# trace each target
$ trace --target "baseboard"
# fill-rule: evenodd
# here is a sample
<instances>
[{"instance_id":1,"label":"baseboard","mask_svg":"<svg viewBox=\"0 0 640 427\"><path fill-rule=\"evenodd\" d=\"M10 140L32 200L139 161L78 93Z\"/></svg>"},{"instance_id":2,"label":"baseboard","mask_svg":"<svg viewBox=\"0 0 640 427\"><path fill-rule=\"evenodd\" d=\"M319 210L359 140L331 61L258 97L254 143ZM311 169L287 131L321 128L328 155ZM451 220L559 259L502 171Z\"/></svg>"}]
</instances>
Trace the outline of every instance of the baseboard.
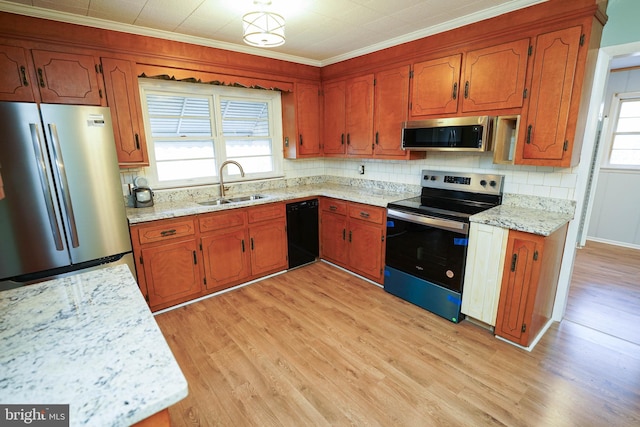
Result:
<instances>
[{"instance_id":1,"label":"baseboard","mask_svg":"<svg viewBox=\"0 0 640 427\"><path fill-rule=\"evenodd\" d=\"M587 241L591 241L599 243L610 244L610 245L622 247L632 249L636 249L640 250L640 245L630 244L632 243L621 242L604 239L592 237L587 236Z\"/></svg>"}]
</instances>

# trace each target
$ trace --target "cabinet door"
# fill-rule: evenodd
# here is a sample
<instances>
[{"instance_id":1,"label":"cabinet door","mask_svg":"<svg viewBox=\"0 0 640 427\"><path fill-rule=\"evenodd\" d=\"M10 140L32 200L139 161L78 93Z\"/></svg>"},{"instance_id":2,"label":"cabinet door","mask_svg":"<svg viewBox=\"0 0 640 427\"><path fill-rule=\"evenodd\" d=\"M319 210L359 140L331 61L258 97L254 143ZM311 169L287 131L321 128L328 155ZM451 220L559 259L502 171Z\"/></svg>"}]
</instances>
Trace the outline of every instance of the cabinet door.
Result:
<instances>
[{"instance_id":1,"label":"cabinet door","mask_svg":"<svg viewBox=\"0 0 640 427\"><path fill-rule=\"evenodd\" d=\"M142 121L137 77L134 72L131 62L127 60L107 58L102 58L102 65L105 82L105 89L114 127L114 135L119 163L121 167L149 166Z\"/></svg>"},{"instance_id":2,"label":"cabinet door","mask_svg":"<svg viewBox=\"0 0 640 427\"><path fill-rule=\"evenodd\" d=\"M102 94L101 84L97 70L97 64L93 56L87 55L36 50L32 50L38 80L38 84L42 102L81 105L104 105Z\"/></svg>"},{"instance_id":3,"label":"cabinet door","mask_svg":"<svg viewBox=\"0 0 640 427\"><path fill-rule=\"evenodd\" d=\"M402 158L406 157L406 151L401 149L402 122L407 121L409 82L409 65L376 74L375 95L375 115L374 119L375 131L375 146L374 155L379 156L390 156Z\"/></svg>"},{"instance_id":4,"label":"cabinet door","mask_svg":"<svg viewBox=\"0 0 640 427\"><path fill-rule=\"evenodd\" d=\"M323 153L326 155L340 155L345 153L346 140L345 129L345 87L344 82L335 82L324 85L323 90Z\"/></svg>"},{"instance_id":5,"label":"cabinet door","mask_svg":"<svg viewBox=\"0 0 640 427\"><path fill-rule=\"evenodd\" d=\"M413 64L413 75L411 89L410 117L440 114L451 114L457 111L458 98L460 90L459 85L461 65L461 53L441 58Z\"/></svg>"},{"instance_id":6,"label":"cabinet door","mask_svg":"<svg viewBox=\"0 0 640 427\"><path fill-rule=\"evenodd\" d=\"M28 66L24 49L16 46L0 45L0 100L5 101L34 102L34 96L29 78Z\"/></svg>"},{"instance_id":7,"label":"cabinet door","mask_svg":"<svg viewBox=\"0 0 640 427\"><path fill-rule=\"evenodd\" d=\"M320 155L320 120L319 89L318 85L310 84L297 84L296 88L298 92L296 97L299 153L301 157L311 157Z\"/></svg>"},{"instance_id":8,"label":"cabinet door","mask_svg":"<svg viewBox=\"0 0 640 427\"><path fill-rule=\"evenodd\" d=\"M218 233L202 237L201 241L204 263L204 267L207 291L217 291L244 281L250 276L250 263L249 240L245 229L241 228L227 233Z\"/></svg>"},{"instance_id":9,"label":"cabinet door","mask_svg":"<svg viewBox=\"0 0 640 427\"><path fill-rule=\"evenodd\" d=\"M251 272L254 276L283 270L287 268L287 244L286 223L283 219L279 221L275 220L264 224L251 226L249 230L250 236L251 260Z\"/></svg>"},{"instance_id":10,"label":"cabinet door","mask_svg":"<svg viewBox=\"0 0 640 427\"><path fill-rule=\"evenodd\" d=\"M370 156L373 152L373 123L374 79L373 75L366 75L349 80L346 85L345 109L347 141L347 154L357 156Z\"/></svg>"},{"instance_id":11,"label":"cabinet door","mask_svg":"<svg viewBox=\"0 0 640 427\"><path fill-rule=\"evenodd\" d=\"M463 90L462 111L467 112L521 107L523 103L526 71L528 59L529 38L482 49L468 52L465 57L465 66L464 71L465 81Z\"/></svg>"},{"instance_id":12,"label":"cabinet door","mask_svg":"<svg viewBox=\"0 0 640 427\"><path fill-rule=\"evenodd\" d=\"M532 164L544 166L568 166L571 158L569 145L573 143L567 140L568 127L571 120L570 109L577 64L582 28L578 26L563 30L544 34L537 37L533 66L531 87L528 106L523 113L524 126L521 125L515 164Z\"/></svg>"},{"instance_id":13,"label":"cabinet door","mask_svg":"<svg viewBox=\"0 0 640 427\"><path fill-rule=\"evenodd\" d=\"M535 301L538 272L538 251L542 249L537 240L524 237L521 233L511 233L508 240L501 292L500 297L495 328L495 334L524 346L528 344L529 331L527 327Z\"/></svg>"},{"instance_id":14,"label":"cabinet door","mask_svg":"<svg viewBox=\"0 0 640 427\"><path fill-rule=\"evenodd\" d=\"M347 224L346 217L342 215L323 211L321 216L320 245L321 258L326 259L342 266L346 266L348 260L347 255L346 235L347 231Z\"/></svg>"},{"instance_id":15,"label":"cabinet door","mask_svg":"<svg viewBox=\"0 0 640 427\"><path fill-rule=\"evenodd\" d=\"M484 224L471 223L470 228L464 282L464 291L462 295L462 301L461 312L489 325L495 326L502 279L506 248L509 230Z\"/></svg>"},{"instance_id":16,"label":"cabinet door","mask_svg":"<svg viewBox=\"0 0 640 427\"><path fill-rule=\"evenodd\" d=\"M196 240L187 240L185 241L168 242L160 246L141 248L142 263L148 295L149 303L152 308L168 303L185 301L200 294L202 288L199 268L197 258Z\"/></svg>"},{"instance_id":17,"label":"cabinet door","mask_svg":"<svg viewBox=\"0 0 640 427\"><path fill-rule=\"evenodd\" d=\"M383 252L383 232L380 225L371 224L364 221L356 220L351 220L349 224L348 240L349 242L349 265L353 271L382 284L383 264L382 254Z\"/></svg>"}]
</instances>

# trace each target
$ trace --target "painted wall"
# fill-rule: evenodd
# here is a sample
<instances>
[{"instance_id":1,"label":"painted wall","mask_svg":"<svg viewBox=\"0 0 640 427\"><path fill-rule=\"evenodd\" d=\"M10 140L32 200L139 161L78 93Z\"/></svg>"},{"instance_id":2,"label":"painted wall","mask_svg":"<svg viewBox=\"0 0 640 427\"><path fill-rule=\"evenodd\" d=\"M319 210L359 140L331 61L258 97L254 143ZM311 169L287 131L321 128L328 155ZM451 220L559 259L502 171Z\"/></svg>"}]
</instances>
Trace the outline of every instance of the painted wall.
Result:
<instances>
[{"instance_id":1,"label":"painted wall","mask_svg":"<svg viewBox=\"0 0 640 427\"><path fill-rule=\"evenodd\" d=\"M638 24L638 17L640 17L640 1L636 0L608 0L607 10L606 12L609 18L608 22L604 27L601 45L603 47L624 44L640 40L640 27Z\"/></svg>"},{"instance_id":2,"label":"painted wall","mask_svg":"<svg viewBox=\"0 0 640 427\"><path fill-rule=\"evenodd\" d=\"M599 172L592 212L587 235L588 239L615 243L640 248L640 192L628 190L640 188L640 171L624 171L601 168ZM613 96L617 93L640 91L640 69L615 72L610 74L604 98L604 113L608 116ZM608 150L609 138L605 137L603 141L603 157L607 156Z\"/></svg>"}]
</instances>

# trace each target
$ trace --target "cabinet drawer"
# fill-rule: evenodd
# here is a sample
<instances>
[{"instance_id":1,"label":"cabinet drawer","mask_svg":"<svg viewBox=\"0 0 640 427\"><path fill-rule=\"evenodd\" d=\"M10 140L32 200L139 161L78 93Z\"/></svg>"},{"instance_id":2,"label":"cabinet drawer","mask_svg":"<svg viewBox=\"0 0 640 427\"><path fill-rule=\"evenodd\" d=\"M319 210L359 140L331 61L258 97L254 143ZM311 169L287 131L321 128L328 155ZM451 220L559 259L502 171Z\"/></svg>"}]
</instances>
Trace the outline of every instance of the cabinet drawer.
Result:
<instances>
[{"instance_id":1,"label":"cabinet drawer","mask_svg":"<svg viewBox=\"0 0 640 427\"><path fill-rule=\"evenodd\" d=\"M266 220L270 220L278 218L281 218L285 216L285 207L283 203L271 203L263 206L248 209L248 222L253 223Z\"/></svg>"},{"instance_id":2,"label":"cabinet drawer","mask_svg":"<svg viewBox=\"0 0 640 427\"><path fill-rule=\"evenodd\" d=\"M238 226L242 226L246 224L246 214L244 210L230 210L232 211L209 214L203 216L199 218L199 226L200 232L206 232L226 229Z\"/></svg>"},{"instance_id":3,"label":"cabinet drawer","mask_svg":"<svg viewBox=\"0 0 640 427\"><path fill-rule=\"evenodd\" d=\"M333 199L322 198L320 201L320 206L322 211L326 211L344 215L346 215L347 211L347 202L339 200Z\"/></svg>"},{"instance_id":4,"label":"cabinet drawer","mask_svg":"<svg viewBox=\"0 0 640 427\"><path fill-rule=\"evenodd\" d=\"M349 206L349 217L363 220L378 224L382 224L385 213L384 208L375 207L361 204L351 203Z\"/></svg>"},{"instance_id":5,"label":"cabinet drawer","mask_svg":"<svg viewBox=\"0 0 640 427\"><path fill-rule=\"evenodd\" d=\"M195 233L195 228L193 220L187 219L188 220L168 221L164 221L148 225L140 226L138 229L138 237L141 244L149 243L180 237L194 235Z\"/></svg>"}]
</instances>

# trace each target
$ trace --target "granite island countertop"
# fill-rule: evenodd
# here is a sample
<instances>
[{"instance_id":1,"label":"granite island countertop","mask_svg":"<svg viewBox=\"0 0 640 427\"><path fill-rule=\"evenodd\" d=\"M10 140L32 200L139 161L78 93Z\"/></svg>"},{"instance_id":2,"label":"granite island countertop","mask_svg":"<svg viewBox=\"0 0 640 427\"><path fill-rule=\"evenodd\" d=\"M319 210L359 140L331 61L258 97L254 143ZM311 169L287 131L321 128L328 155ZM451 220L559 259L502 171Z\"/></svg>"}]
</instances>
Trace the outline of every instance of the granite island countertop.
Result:
<instances>
[{"instance_id":1,"label":"granite island countertop","mask_svg":"<svg viewBox=\"0 0 640 427\"><path fill-rule=\"evenodd\" d=\"M141 223L151 221L205 213L282 201L286 201L303 198L320 196L331 197L353 202L362 203L385 208L389 202L416 196L420 192L399 192L330 183L321 183L270 189L257 192L266 197L256 200L236 203L211 206L203 206L192 200L180 200L157 203L152 207L144 208L127 208L127 216L130 224Z\"/></svg>"},{"instance_id":2,"label":"granite island countertop","mask_svg":"<svg viewBox=\"0 0 640 427\"><path fill-rule=\"evenodd\" d=\"M70 426L127 426L140 421L183 399L188 393L187 382L126 265L102 269L0 292L0 399L1 404L70 404Z\"/></svg>"}]
</instances>

